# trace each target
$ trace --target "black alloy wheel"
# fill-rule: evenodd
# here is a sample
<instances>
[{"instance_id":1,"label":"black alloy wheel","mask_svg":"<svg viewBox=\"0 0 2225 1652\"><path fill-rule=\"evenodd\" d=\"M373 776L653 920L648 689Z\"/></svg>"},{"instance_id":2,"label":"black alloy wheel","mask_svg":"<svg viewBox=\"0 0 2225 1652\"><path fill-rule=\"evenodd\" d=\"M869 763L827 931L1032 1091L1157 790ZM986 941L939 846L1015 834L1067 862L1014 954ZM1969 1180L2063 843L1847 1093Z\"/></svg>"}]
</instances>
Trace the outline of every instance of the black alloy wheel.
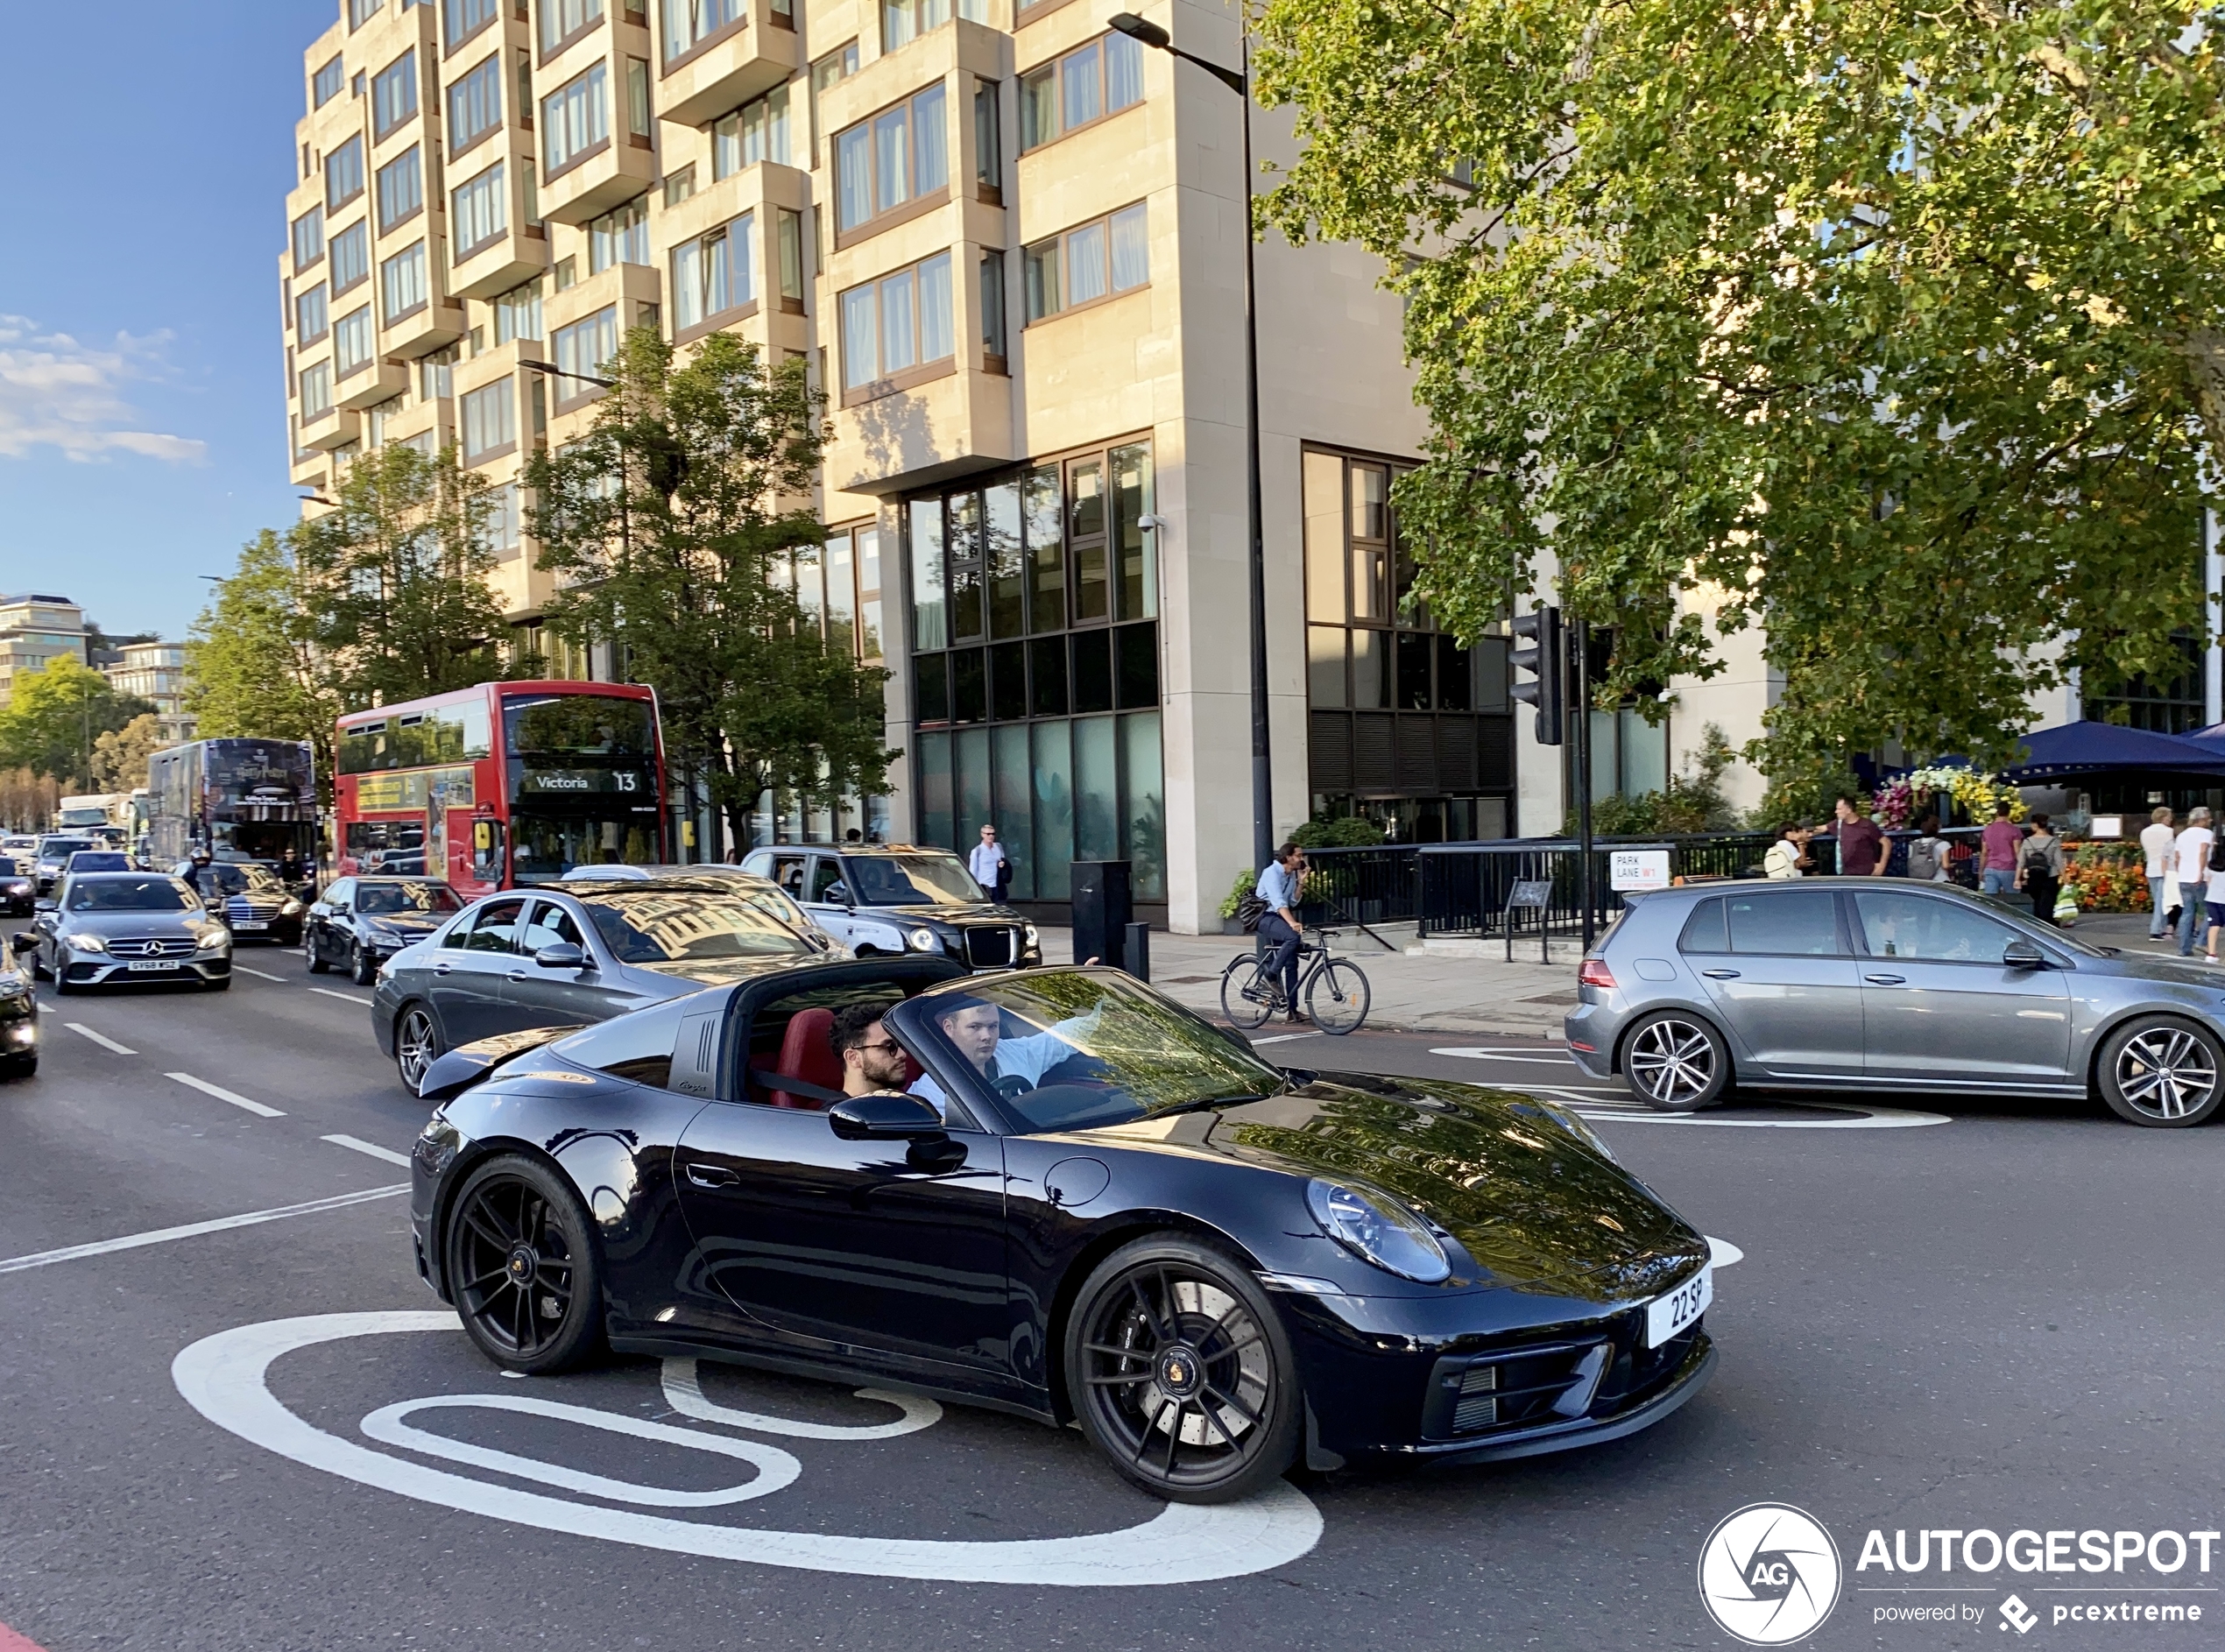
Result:
<instances>
[{"instance_id":1,"label":"black alloy wheel","mask_svg":"<svg viewBox=\"0 0 2225 1652\"><path fill-rule=\"evenodd\" d=\"M1095 1268L1077 1298L1063 1335L1068 1396L1085 1433L1123 1477L1155 1496L1192 1504L1233 1501L1260 1491L1289 1468L1299 1449L1303 1405L1294 1360L1280 1317L1246 1267L1217 1249L1174 1234L1133 1241Z\"/></svg>"},{"instance_id":2,"label":"black alloy wheel","mask_svg":"<svg viewBox=\"0 0 2225 1652\"><path fill-rule=\"evenodd\" d=\"M2114 1031L2104 1043L2095 1070L2101 1098L2113 1112L2128 1122L2149 1127L2179 1128L2202 1124L2216 1115L2225 1101L2225 1049L2216 1036L2197 1024L2166 1015L2138 1016Z\"/></svg>"},{"instance_id":3,"label":"black alloy wheel","mask_svg":"<svg viewBox=\"0 0 2225 1652\"><path fill-rule=\"evenodd\" d=\"M305 928L300 947L309 972L314 974L328 973L330 966L319 951L314 931Z\"/></svg>"},{"instance_id":4,"label":"black alloy wheel","mask_svg":"<svg viewBox=\"0 0 2225 1652\"><path fill-rule=\"evenodd\" d=\"M1675 1010L1642 1016L1625 1036L1621 1063L1628 1088L1645 1105L1663 1112L1691 1112L1720 1101L1731 1086L1732 1063L1727 1043L1713 1026L1701 1018Z\"/></svg>"},{"instance_id":5,"label":"black alloy wheel","mask_svg":"<svg viewBox=\"0 0 2225 1652\"><path fill-rule=\"evenodd\" d=\"M370 985L375 983L377 970L376 962L358 941L351 943L349 971L350 979L358 985Z\"/></svg>"},{"instance_id":6,"label":"black alloy wheel","mask_svg":"<svg viewBox=\"0 0 2225 1652\"><path fill-rule=\"evenodd\" d=\"M508 1369L533 1373L554 1373L583 1362L598 1352L603 1339L599 1266L587 1211L569 1183L538 1161L506 1155L478 1167L457 1194L447 1225L447 1273L452 1297L471 1340L491 1360Z\"/></svg>"},{"instance_id":7,"label":"black alloy wheel","mask_svg":"<svg viewBox=\"0 0 2225 1652\"><path fill-rule=\"evenodd\" d=\"M427 1069L443 1051L440 1033L429 1010L420 1004L413 1004L406 1008L395 1026L395 1061L401 1081L414 1095Z\"/></svg>"}]
</instances>

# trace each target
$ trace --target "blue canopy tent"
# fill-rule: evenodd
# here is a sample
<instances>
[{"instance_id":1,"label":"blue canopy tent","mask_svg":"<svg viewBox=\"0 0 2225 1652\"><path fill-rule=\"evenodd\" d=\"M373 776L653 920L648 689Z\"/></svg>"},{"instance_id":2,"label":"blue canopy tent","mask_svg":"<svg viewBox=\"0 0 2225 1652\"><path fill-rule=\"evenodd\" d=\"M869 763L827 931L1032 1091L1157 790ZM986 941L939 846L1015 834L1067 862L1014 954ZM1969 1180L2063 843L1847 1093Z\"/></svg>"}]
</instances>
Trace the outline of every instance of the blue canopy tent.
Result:
<instances>
[{"instance_id":1,"label":"blue canopy tent","mask_svg":"<svg viewBox=\"0 0 2225 1652\"><path fill-rule=\"evenodd\" d=\"M2084 719L2055 727L2033 731L2022 737L2025 759L2002 771L2005 779L2017 785L2039 785L2075 776L2140 773L2225 776L2225 724L2202 731L2200 736L2182 737Z\"/></svg>"}]
</instances>

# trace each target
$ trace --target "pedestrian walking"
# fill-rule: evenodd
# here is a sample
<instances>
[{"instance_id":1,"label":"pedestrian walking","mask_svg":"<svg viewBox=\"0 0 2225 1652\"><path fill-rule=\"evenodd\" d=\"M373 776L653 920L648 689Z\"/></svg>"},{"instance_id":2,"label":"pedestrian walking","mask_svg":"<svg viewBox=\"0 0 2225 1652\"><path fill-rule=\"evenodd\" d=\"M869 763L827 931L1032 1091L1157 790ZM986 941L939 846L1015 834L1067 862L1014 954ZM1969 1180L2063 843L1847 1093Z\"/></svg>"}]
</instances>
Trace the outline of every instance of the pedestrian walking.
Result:
<instances>
[{"instance_id":1,"label":"pedestrian walking","mask_svg":"<svg viewBox=\"0 0 2225 1652\"><path fill-rule=\"evenodd\" d=\"M2151 812L2151 822L2139 835L2144 859L2144 874L2151 901L2150 940L2162 940L2168 927L2168 914L2177 904L2172 863L2176 834L2172 825L2172 811L2168 806L2159 806Z\"/></svg>"},{"instance_id":2,"label":"pedestrian walking","mask_svg":"<svg viewBox=\"0 0 2225 1652\"><path fill-rule=\"evenodd\" d=\"M1850 876L1882 875L1889 853L1882 829L1861 812L1860 807L1851 796L1842 794L1836 800L1835 813L1839 822L1838 841L1840 874Z\"/></svg>"},{"instance_id":3,"label":"pedestrian walking","mask_svg":"<svg viewBox=\"0 0 2225 1652\"><path fill-rule=\"evenodd\" d=\"M2023 842L2014 886L2026 893L2039 921L2054 925L2056 904L2066 867L2060 838L2052 832L2048 815L2040 814L2031 816L2031 830Z\"/></svg>"},{"instance_id":4,"label":"pedestrian walking","mask_svg":"<svg viewBox=\"0 0 2225 1652\"><path fill-rule=\"evenodd\" d=\"M2010 803L2003 801L1996 803L1994 820L1988 823L1981 834L1981 893L1998 897L2008 894L2017 885L2018 851L2024 833L2010 818Z\"/></svg>"},{"instance_id":5,"label":"pedestrian walking","mask_svg":"<svg viewBox=\"0 0 2225 1652\"><path fill-rule=\"evenodd\" d=\"M2207 865L2216 837L2210 826L2211 812L2206 806L2197 806L2189 812L2186 827L2178 834L2173 849L2173 873L2180 913L2178 927L2178 954L2182 957L2192 957L2205 901Z\"/></svg>"},{"instance_id":6,"label":"pedestrian walking","mask_svg":"<svg viewBox=\"0 0 2225 1652\"><path fill-rule=\"evenodd\" d=\"M1002 902L1007 900L1011 882L1011 866L994 825L985 823L979 828L979 841L969 855L969 870L993 900Z\"/></svg>"},{"instance_id":7,"label":"pedestrian walking","mask_svg":"<svg viewBox=\"0 0 2225 1652\"><path fill-rule=\"evenodd\" d=\"M1802 876L1801 863L1805 848L1801 829L1798 824L1787 822L1777 827L1776 839L1766 852L1763 864L1764 876L1771 879L1797 879Z\"/></svg>"},{"instance_id":8,"label":"pedestrian walking","mask_svg":"<svg viewBox=\"0 0 2225 1652\"><path fill-rule=\"evenodd\" d=\"M1303 850L1295 842L1282 844L1274 861L1260 871L1254 891L1268 909L1260 921L1257 933L1267 960L1262 972L1278 983L1287 1020L1295 1023L1306 1020L1296 1006L1297 958L1303 937L1296 912L1306 865Z\"/></svg>"},{"instance_id":9,"label":"pedestrian walking","mask_svg":"<svg viewBox=\"0 0 2225 1652\"><path fill-rule=\"evenodd\" d=\"M1924 817L1919 823L1919 836L1909 844L1906 876L1914 880L1930 882L1947 882L1948 843L1940 836L1940 823L1934 814Z\"/></svg>"},{"instance_id":10,"label":"pedestrian walking","mask_svg":"<svg viewBox=\"0 0 2225 1652\"><path fill-rule=\"evenodd\" d=\"M2225 837L2221 837L2213 844L2207 865L2205 892L2207 923L2205 950L2207 962L2219 963L2219 941L2221 929L2225 929Z\"/></svg>"}]
</instances>

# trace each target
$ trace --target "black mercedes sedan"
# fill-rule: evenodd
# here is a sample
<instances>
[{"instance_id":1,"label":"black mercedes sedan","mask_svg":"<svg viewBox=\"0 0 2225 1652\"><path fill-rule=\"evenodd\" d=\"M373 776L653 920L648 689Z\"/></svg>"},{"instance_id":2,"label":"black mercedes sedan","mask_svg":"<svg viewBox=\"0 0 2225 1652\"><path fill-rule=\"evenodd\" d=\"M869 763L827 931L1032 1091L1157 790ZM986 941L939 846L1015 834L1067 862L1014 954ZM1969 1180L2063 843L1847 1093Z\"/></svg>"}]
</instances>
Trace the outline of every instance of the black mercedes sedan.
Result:
<instances>
[{"instance_id":1,"label":"black mercedes sedan","mask_svg":"<svg viewBox=\"0 0 2225 1652\"><path fill-rule=\"evenodd\" d=\"M0 909L13 916L28 916L35 910L36 889L30 865L9 856L0 856Z\"/></svg>"},{"instance_id":2,"label":"black mercedes sedan","mask_svg":"<svg viewBox=\"0 0 2225 1652\"><path fill-rule=\"evenodd\" d=\"M786 845L753 851L743 859L743 870L774 881L802 904L814 923L861 956L912 952L953 957L981 971L1035 964L1042 962L1037 927L1012 907L995 901L971 875L964 861L949 850L898 845Z\"/></svg>"},{"instance_id":3,"label":"black mercedes sedan","mask_svg":"<svg viewBox=\"0 0 2225 1652\"><path fill-rule=\"evenodd\" d=\"M374 1034L407 1085L415 1090L428 1062L457 1045L511 1031L599 1022L646 1006L822 956L816 947L752 900L714 879L674 879L543 884L529 891L488 895L392 957L377 972L371 1015Z\"/></svg>"},{"instance_id":4,"label":"black mercedes sedan","mask_svg":"<svg viewBox=\"0 0 2225 1652\"><path fill-rule=\"evenodd\" d=\"M220 861L199 865L187 861L174 867L173 872L194 886L212 913L225 923L237 940L267 941L285 947L300 943L307 907L267 864L257 861Z\"/></svg>"},{"instance_id":5,"label":"black mercedes sedan","mask_svg":"<svg viewBox=\"0 0 2225 1652\"><path fill-rule=\"evenodd\" d=\"M439 1105L412 1154L416 1267L492 1362L518 1373L552 1373L613 1352L705 1355L795 1373L908 1387L1082 1429L1121 1475L1158 1497L1203 1503L1245 1497L1295 1465L1522 1458L1621 1437L1660 1420L1699 1390L1715 1357L1703 1324L1713 1290L1707 1240L1626 1171L1574 1113L1529 1097L1451 1083L1285 1070L1138 981L1107 969L1055 969L964 978L948 959L816 962L621 1017L571 1034L512 1034L432 1063L420 1092Z\"/></svg>"},{"instance_id":6,"label":"black mercedes sedan","mask_svg":"<svg viewBox=\"0 0 2225 1652\"><path fill-rule=\"evenodd\" d=\"M322 973L336 967L346 970L357 985L371 985L381 964L405 947L432 934L466 904L447 882L422 878L364 875L339 879L326 888L304 914L300 943L309 972Z\"/></svg>"}]
</instances>

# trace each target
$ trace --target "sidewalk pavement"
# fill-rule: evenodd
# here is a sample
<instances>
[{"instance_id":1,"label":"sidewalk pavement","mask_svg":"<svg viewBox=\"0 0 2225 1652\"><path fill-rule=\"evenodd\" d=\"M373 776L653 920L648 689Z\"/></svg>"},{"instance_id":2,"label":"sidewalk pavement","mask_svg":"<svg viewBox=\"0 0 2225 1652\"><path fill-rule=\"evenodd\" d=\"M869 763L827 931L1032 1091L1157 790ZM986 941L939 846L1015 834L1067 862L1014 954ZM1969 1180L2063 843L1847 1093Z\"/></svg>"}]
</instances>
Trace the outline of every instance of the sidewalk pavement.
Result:
<instances>
[{"instance_id":1,"label":"sidewalk pavement","mask_svg":"<svg viewBox=\"0 0 2225 1652\"><path fill-rule=\"evenodd\" d=\"M1538 962L1536 940L1517 947L1517 963L1506 964L1502 944L1494 943L1485 957L1449 956L1442 951L1388 951L1367 934L1349 927L1339 932L1336 951L1364 970L1372 990L1368 1028L1464 1034L1494 1034L1559 1039L1565 1011L1574 1006L1581 948L1573 938L1556 939L1550 966ZM1152 984L1175 999L1217 1020L1220 1019L1220 974L1231 957L1252 950L1254 939L1246 935L1181 935L1154 930L1150 936ZM1044 928L1041 936L1047 963L1073 962L1070 930ZM1394 944L1412 945L1412 925L1378 928Z\"/></svg>"}]
</instances>

